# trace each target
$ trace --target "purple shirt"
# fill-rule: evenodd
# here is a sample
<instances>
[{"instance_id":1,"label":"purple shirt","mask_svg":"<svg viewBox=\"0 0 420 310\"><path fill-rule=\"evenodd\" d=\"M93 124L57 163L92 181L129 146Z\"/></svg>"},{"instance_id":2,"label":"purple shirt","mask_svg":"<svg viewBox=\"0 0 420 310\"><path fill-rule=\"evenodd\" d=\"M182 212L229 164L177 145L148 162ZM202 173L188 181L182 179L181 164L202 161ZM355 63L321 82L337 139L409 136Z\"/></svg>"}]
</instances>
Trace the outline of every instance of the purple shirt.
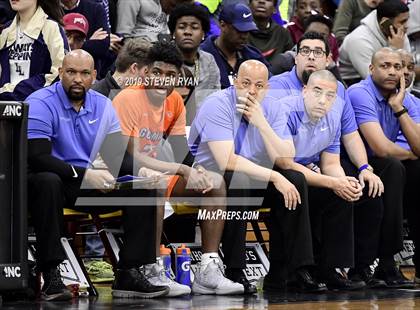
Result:
<instances>
[{"instance_id":1,"label":"purple shirt","mask_svg":"<svg viewBox=\"0 0 420 310\"><path fill-rule=\"evenodd\" d=\"M64 90L60 81L50 86L37 91L28 97L26 101L29 105L28 128L28 139L47 139L52 142L52 154L53 156L73 165L86 168L93 162L107 134L109 134L120 131L120 125L115 111L110 100L97 92L90 90L86 93L86 97L84 107L78 112L75 111Z\"/></svg>"},{"instance_id":2,"label":"purple shirt","mask_svg":"<svg viewBox=\"0 0 420 310\"><path fill-rule=\"evenodd\" d=\"M382 95L374 83L370 75L364 80L351 86L348 91L349 95L355 114L357 122L359 126L368 122L374 122L379 123L386 137L392 142L396 142L400 128L400 124L388 102ZM404 99L403 104L407 109L410 116L416 123L420 123L420 114L411 95L406 95ZM372 150L367 146L369 156L373 154Z\"/></svg>"},{"instance_id":3,"label":"purple shirt","mask_svg":"<svg viewBox=\"0 0 420 310\"><path fill-rule=\"evenodd\" d=\"M195 157L196 161L208 169L215 170L219 169L208 146L208 142L215 141L233 141L237 150L239 142L241 146L240 151L235 153L244 157L257 164L271 168L273 165L270 160L267 153L264 142L257 128L250 124L245 129L241 124L242 115L236 111L236 92L234 87L230 87L212 94L204 101L191 126L188 142L192 153ZM263 112L269 124L278 135L284 131L280 125L283 112L282 107L275 98L266 96L262 103Z\"/></svg>"},{"instance_id":4,"label":"purple shirt","mask_svg":"<svg viewBox=\"0 0 420 310\"><path fill-rule=\"evenodd\" d=\"M283 111L283 115L279 124L281 128L284 128L280 135L281 139L293 140L295 151L295 162L305 165L319 162L321 152L327 152L336 154L340 154L341 121L342 111L336 108L341 99L338 97L328 113L316 123L311 122L305 108L302 95L299 96L287 97L278 102L282 107Z\"/></svg>"},{"instance_id":5,"label":"purple shirt","mask_svg":"<svg viewBox=\"0 0 420 310\"><path fill-rule=\"evenodd\" d=\"M283 98L287 96L294 95L300 95L302 91L303 87L302 83L299 79L296 72L296 66L294 66L292 70L272 77L269 81L270 85L271 95L277 98ZM341 118L341 135L346 135L351 133L357 130L358 128L355 118L354 112L352 107L347 93L342 83L337 81L338 88L337 89L337 96L343 100L337 102L341 107L343 111Z\"/></svg>"},{"instance_id":6,"label":"purple shirt","mask_svg":"<svg viewBox=\"0 0 420 310\"><path fill-rule=\"evenodd\" d=\"M400 129L396 142L396 144L403 148L407 150L409 150L411 149L406 138ZM420 116L420 99L411 94L407 92L406 94L406 98L408 95L410 98L414 103L415 107L416 107L419 114Z\"/></svg>"}]
</instances>

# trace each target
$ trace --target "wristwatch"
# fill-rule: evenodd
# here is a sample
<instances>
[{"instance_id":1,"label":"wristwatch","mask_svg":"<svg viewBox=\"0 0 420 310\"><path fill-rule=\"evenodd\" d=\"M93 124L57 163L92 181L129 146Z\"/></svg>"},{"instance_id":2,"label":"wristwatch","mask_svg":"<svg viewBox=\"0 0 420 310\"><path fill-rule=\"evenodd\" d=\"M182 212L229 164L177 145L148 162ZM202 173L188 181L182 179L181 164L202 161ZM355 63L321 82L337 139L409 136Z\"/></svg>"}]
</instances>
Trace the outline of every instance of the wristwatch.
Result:
<instances>
[{"instance_id":1,"label":"wristwatch","mask_svg":"<svg viewBox=\"0 0 420 310\"><path fill-rule=\"evenodd\" d=\"M397 119L398 118L405 113L409 112L408 111L406 107L404 105L403 108L401 111L394 113L394 115Z\"/></svg>"}]
</instances>

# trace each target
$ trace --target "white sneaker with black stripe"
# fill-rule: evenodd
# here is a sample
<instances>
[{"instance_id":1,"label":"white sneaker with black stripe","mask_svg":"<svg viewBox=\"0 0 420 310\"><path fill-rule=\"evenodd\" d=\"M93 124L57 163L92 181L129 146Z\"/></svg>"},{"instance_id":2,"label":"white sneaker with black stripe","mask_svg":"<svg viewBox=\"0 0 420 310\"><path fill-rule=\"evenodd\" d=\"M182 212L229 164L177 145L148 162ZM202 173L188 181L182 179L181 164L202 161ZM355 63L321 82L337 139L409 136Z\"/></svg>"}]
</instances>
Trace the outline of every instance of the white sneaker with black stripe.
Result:
<instances>
[{"instance_id":1,"label":"white sneaker with black stripe","mask_svg":"<svg viewBox=\"0 0 420 310\"><path fill-rule=\"evenodd\" d=\"M192 286L192 292L195 294L206 294L225 295L244 294L244 287L242 284L234 282L230 280L224 276L224 271L222 263L219 257L214 257L211 261L206 264L200 263L197 270L195 274L195 279Z\"/></svg>"},{"instance_id":2,"label":"white sneaker with black stripe","mask_svg":"<svg viewBox=\"0 0 420 310\"><path fill-rule=\"evenodd\" d=\"M146 269L145 274L151 284L158 286L169 286L169 293L165 296L170 297L174 297L178 296L187 295L191 293L190 287L179 283L167 277L166 272L165 274L165 269L161 260L153 264L146 265Z\"/></svg>"}]
</instances>

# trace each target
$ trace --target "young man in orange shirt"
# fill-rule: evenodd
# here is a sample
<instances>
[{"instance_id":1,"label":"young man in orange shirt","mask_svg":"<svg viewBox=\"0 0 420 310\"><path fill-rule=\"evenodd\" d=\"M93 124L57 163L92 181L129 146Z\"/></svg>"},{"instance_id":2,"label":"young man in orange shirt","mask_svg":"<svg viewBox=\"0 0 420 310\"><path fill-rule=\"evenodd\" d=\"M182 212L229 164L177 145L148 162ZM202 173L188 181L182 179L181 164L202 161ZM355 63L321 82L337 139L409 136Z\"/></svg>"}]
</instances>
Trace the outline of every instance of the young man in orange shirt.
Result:
<instances>
[{"instance_id":1,"label":"young man in orange shirt","mask_svg":"<svg viewBox=\"0 0 420 310\"><path fill-rule=\"evenodd\" d=\"M130 137L129 144L129 151L143 166L161 173L165 172L174 176L169 179L170 197L185 197L189 200L198 198L197 205L201 204L205 200L201 207L210 212L218 210L225 210L225 185L221 176L200 166L192 167L185 131L186 119L184 104L182 98L174 89L180 76L180 70L183 63L182 55L174 43L167 42L157 42L149 51L146 63L145 77L139 84L121 91L113 100L113 104L120 119L122 133ZM234 294L243 293L244 289L243 285L231 281L224 277L222 263L218 255L218 249L224 225L224 219L215 219L201 222L203 256L192 287L193 293L208 294ZM189 287L177 283L167 278L162 271L163 267L161 260L157 251L157 262L149 267L149 282L154 283L164 283L171 288L168 296L176 296L190 293ZM158 160L159 146L162 139L166 139L172 147L176 163ZM158 212L157 235L157 243L156 247L158 252L161 235L163 216L163 207L159 206Z\"/></svg>"}]
</instances>

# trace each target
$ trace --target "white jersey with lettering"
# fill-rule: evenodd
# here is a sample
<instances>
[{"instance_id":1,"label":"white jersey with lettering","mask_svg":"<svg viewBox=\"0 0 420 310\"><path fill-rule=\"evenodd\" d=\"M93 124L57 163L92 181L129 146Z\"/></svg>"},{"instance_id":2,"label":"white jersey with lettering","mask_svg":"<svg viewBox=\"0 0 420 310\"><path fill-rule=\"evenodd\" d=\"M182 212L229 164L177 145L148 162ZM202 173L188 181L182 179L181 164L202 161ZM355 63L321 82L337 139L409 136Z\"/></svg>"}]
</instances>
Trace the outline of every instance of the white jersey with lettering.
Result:
<instances>
[{"instance_id":1,"label":"white jersey with lettering","mask_svg":"<svg viewBox=\"0 0 420 310\"><path fill-rule=\"evenodd\" d=\"M30 78L30 66L34 40L22 32L20 31L20 27L17 27L17 37L15 43L11 47L9 51L10 77L10 82L15 85L21 81Z\"/></svg>"}]
</instances>

